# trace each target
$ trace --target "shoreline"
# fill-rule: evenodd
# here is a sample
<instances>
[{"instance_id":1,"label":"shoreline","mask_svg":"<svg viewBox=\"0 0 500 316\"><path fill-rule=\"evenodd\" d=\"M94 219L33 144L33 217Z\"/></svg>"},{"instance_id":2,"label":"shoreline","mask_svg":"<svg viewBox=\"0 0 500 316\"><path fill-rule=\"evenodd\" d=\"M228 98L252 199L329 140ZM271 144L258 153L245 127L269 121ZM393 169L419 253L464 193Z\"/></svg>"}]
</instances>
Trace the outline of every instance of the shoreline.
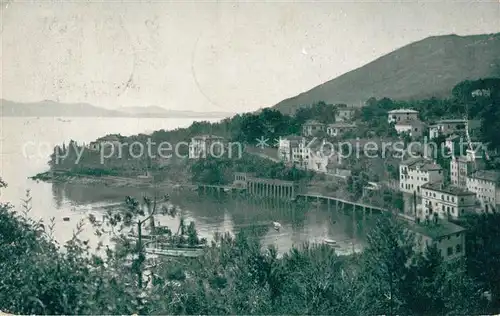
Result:
<instances>
[{"instance_id":1,"label":"shoreline","mask_svg":"<svg viewBox=\"0 0 500 316\"><path fill-rule=\"evenodd\" d=\"M49 183L64 183L69 184L90 185L99 184L116 188L125 187L150 188L158 187L161 188L170 188L177 189L186 188L190 189L195 187L193 184L176 182L169 180L165 180L157 182L153 182L153 177L132 177L109 175L103 175L99 176L82 174L66 171L46 171L27 178L34 181L39 181Z\"/></svg>"}]
</instances>

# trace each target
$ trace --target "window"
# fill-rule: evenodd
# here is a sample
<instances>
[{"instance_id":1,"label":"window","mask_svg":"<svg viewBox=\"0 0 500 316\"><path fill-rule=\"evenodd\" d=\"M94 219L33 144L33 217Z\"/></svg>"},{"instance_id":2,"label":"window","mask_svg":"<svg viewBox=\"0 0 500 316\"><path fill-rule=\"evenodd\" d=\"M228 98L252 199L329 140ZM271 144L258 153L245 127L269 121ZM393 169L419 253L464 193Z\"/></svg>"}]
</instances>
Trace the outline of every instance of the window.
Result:
<instances>
[{"instance_id":1,"label":"window","mask_svg":"<svg viewBox=\"0 0 500 316\"><path fill-rule=\"evenodd\" d=\"M462 246L459 244L457 244L456 247L456 253L461 253L462 250Z\"/></svg>"},{"instance_id":2,"label":"window","mask_svg":"<svg viewBox=\"0 0 500 316\"><path fill-rule=\"evenodd\" d=\"M448 247L447 250L447 255L449 256L453 255L453 248L452 247Z\"/></svg>"}]
</instances>

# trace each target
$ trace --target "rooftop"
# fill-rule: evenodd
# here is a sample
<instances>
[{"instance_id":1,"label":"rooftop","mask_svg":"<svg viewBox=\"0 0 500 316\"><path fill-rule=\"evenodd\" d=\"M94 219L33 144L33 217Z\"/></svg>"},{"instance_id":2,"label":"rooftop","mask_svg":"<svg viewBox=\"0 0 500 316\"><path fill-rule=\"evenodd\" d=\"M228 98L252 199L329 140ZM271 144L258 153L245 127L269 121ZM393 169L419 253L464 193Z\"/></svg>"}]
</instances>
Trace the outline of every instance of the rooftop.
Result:
<instances>
[{"instance_id":1,"label":"rooftop","mask_svg":"<svg viewBox=\"0 0 500 316\"><path fill-rule=\"evenodd\" d=\"M427 171L437 170L441 170L442 168L441 166L435 163L421 163L423 164L419 164L415 165L418 166L420 170Z\"/></svg>"},{"instance_id":2,"label":"rooftop","mask_svg":"<svg viewBox=\"0 0 500 316\"><path fill-rule=\"evenodd\" d=\"M460 226L447 221L446 220L438 219L437 223L435 223L431 220L429 223L425 223L405 222L408 228L416 233L429 237L432 239L438 239L446 236L451 235L465 231L466 229Z\"/></svg>"},{"instance_id":3,"label":"rooftop","mask_svg":"<svg viewBox=\"0 0 500 316\"><path fill-rule=\"evenodd\" d=\"M345 123L341 122L337 122L339 123L328 124L328 127L339 128L354 128L357 126L354 124Z\"/></svg>"},{"instance_id":4,"label":"rooftop","mask_svg":"<svg viewBox=\"0 0 500 316\"><path fill-rule=\"evenodd\" d=\"M392 110L387 113L392 114L402 114L407 113L418 114L418 111L410 109L395 109L397 110Z\"/></svg>"},{"instance_id":5,"label":"rooftop","mask_svg":"<svg viewBox=\"0 0 500 316\"><path fill-rule=\"evenodd\" d=\"M293 135L288 135L290 136L281 137L281 140L296 141L305 141L305 138L303 136Z\"/></svg>"},{"instance_id":6,"label":"rooftop","mask_svg":"<svg viewBox=\"0 0 500 316\"><path fill-rule=\"evenodd\" d=\"M223 137L214 135L196 135L198 136L194 136L193 139L205 140L208 139L218 139L220 140L225 139Z\"/></svg>"},{"instance_id":7,"label":"rooftop","mask_svg":"<svg viewBox=\"0 0 500 316\"><path fill-rule=\"evenodd\" d=\"M500 183L500 171L492 170L479 170L475 172L470 176L472 178L484 180L491 182Z\"/></svg>"},{"instance_id":8,"label":"rooftop","mask_svg":"<svg viewBox=\"0 0 500 316\"><path fill-rule=\"evenodd\" d=\"M400 165L405 165L409 167L414 165L418 163L426 162L428 163L433 162L429 159L427 159L423 157L414 157L407 159L401 162Z\"/></svg>"},{"instance_id":9,"label":"rooftop","mask_svg":"<svg viewBox=\"0 0 500 316\"><path fill-rule=\"evenodd\" d=\"M435 164L432 160L422 157L417 157L415 158L410 158L406 160L401 162L400 164L412 169L417 168L424 171L439 170L443 168L437 164Z\"/></svg>"},{"instance_id":10,"label":"rooftop","mask_svg":"<svg viewBox=\"0 0 500 316\"><path fill-rule=\"evenodd\" d=\"M436 121L436 124L451 123L465 123L468 121L464 119L460 119L456 118L458 119L445 119Z\"/></svg>"},{"instance_id":11,"label":"rooftop","mask_svg":"<svg viewBox=\"0 0 500 316\"><path fill-rule=\"evenodd\" d=\"M324 124L316 120L309 120L305 122L304 125L324 125Z\"/></svg>"},{"instance_id":12,"label":"rooftop","mask_svg":"<svg viewBox=\"0 0 500 316\"><path fill-rule=\"evenodd\" d=\"M423 185L422 184L422 189L427 189L445 193L454 195L458 196L465 195L475 195L475 193L459 187L451 185L446 185L441 182L436 182L432 183L427 183Z\"/></svg>"}]
</instances>

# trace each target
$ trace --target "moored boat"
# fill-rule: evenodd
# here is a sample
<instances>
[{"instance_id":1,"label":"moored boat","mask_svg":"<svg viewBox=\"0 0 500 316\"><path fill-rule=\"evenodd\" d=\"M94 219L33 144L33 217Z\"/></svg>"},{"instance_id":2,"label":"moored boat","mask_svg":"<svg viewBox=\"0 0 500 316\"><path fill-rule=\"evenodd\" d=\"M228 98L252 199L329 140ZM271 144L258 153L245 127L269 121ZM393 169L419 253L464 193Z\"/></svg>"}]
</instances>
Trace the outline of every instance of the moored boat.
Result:
<instances>
[{"instance_id":1,"label":"moored boat","mask_svg":"<svg viewBox=\"0 0 500 316\"><path fill-rule=\"evenodd\" d=\"M339 247L337 243L338 242L332 239L326 238L324 238L323 241L324 244L329 245L336 247Z\"/></svg>"},{"instance_id":2,"label":"moored boat","mask_svg":"<svg viewBox=\"0 0 500 316\"><path fill-rule=\"evenodd\" d=\"M282 226L281 225L279 222L273 222L273 228L278 231L280 230Z\"/></svg>"}]
</instances>

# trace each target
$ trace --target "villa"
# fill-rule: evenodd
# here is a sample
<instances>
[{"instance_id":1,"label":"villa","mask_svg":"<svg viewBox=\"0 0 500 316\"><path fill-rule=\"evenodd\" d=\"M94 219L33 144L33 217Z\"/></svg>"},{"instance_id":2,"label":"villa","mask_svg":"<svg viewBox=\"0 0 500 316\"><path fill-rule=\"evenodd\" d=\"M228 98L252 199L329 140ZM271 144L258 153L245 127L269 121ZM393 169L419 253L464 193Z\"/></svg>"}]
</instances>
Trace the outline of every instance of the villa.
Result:
<instances>
[{"instance_id":1,"label":"villa","mask_svg":"<svg viewBox=\"0 0 500 316\"><path fill-rule=\"evenodd\" d=\"M411 109L397 109L388 112L388 122L390 123L394 123L402 121L418 120L418 116L419 112Z\"/></svg>"}]
</instances>

